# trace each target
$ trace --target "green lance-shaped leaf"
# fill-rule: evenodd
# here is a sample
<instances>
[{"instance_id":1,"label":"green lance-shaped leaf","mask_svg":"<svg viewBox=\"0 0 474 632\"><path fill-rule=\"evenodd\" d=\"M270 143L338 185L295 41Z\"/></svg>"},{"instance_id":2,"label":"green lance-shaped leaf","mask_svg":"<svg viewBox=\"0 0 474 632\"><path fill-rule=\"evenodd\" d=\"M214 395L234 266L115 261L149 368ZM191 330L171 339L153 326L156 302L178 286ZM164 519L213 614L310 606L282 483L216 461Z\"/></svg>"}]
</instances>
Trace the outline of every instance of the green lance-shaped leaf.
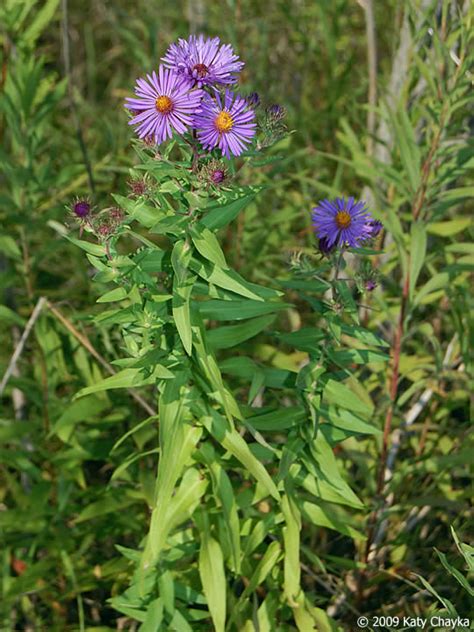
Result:
<instances>
[{"instance_id":1,"label":"green lance-shaped leaf","mask_svg":"<svg viewBox=\"0 0 474 632\"><path fill-rule=\"evenodd\" d=\"M150 228L157 224L159 220L163 219L166 215L164 211L160 208L144 203L143 200L132 200L124 196L114 194L113 196L121 208L133 219L139 222L143 227Z\"/></svg>"},{"instance_id":2,"label":"green lance-shaped leaf","mask_svg":"<svg viewBox=\"0 0 474 632\"><path fill-rule=\"evenodd\" d=\"M233 621L236 617L243 609L248 596L252 594L258 586L262 584L270 573L275 567L281 555L281 544L277 541L272 541L268 547L263 556L260 560L251 577L248 584L241 595L238 601L234 606L231 615L231 620L229 623Z\"/></svg>"},{"instance_id":3,"label":"green lance-shaped leaf","mask_svg":"<svg viewBox=\"0 0 474 632\"><path fill-rule=\"evenodd\" d=\"M360 417L349 410L341 408L335 405L320 405L318 409L322 416L332 425L355 433L366 434L381 434L381 430L363 421Z\"/></svg>"},{"instance_id":4,"label":"green lance-shaped leaf","mask_svg":"<svg viewBox=\"0 0 474 632\"><path fill-rule=\"evenodd\" d=\"M254 199L256 192L252 192L228 203L210 208L199 224L200 226L204 226L211 230L219 229L227 225L234 220L245 207Z\"/></svg>"},{"instance_id":5,"label":"green lance-shaped leaf","mask_svg":"<svg viewBox=\"0 0 474 632\"><path fill-rule=\"evenodd\" d=\"M127 298L128 294L127 290L123 287L117 287L107 292L96 300L97 303L103 303L120 301Z\"/></svg>"},{"instance_id":6,"label":"green lance-shaped leaf","mask_svg":"<svg viewBox=\"0 0 474 632\"><path fill-rule=\"evenodd\" d=\"M171 531L190 518L200 503L200 499L204 494L208 486L208 481L202 477L196 468L190 468L184 474L181 482L171 501L167 512L166 519L169 523L169 527Z\"/></svg>"},{"instance_id":7,"label":"green lance-shaped leaf","mask_svg":"<svg viewBox=\"0 0 474 632\"><path fill-rule=\"evenodd\" d=\"M227 450L244 465L244 466L266 490L271 496L280 502L280 495L273 481L265 468L262 464L251 452L246 442L236 430L232 428L226 419L216 411L210 407L205 411L201 410L200 419L203 424L211 435Z\"/></svg>"},{"instance_id":8,"label":"green lance-shaped leaf","mask_svg":"<svg viewBox=\"0 0 474 632\"><path fill-rule=\"evenodd\" d=\"M223 556L221 548L218 542L208 534L208 530L206 528L202 533L202 537L199 558L199 571L204 592L215 628L216 632L224 632L225 628L226 610L226 581Z\"/></svg>"},{"instance_id":9,"label":"green lance-shaped leaf","mask_svg":"<svg viewBox=\"0 0 474 632\"><path fill-rule=\"evenodd\" d=\"M108 390L122 388L135 388L154 383L159 379L170 379L174 378L174 374L169 371L166 367L160 365L156 365L153 370L152 374L147 376L143 370L139 368L127 368L86 388L82 389L76 394L74 399L93 393Z\"/></svg>"},{"instance_id":10,"label":"green lance-shaped leaf","mask_svg":"<svg viewBox=\"0 0 474 632\"><path fill-rule=\"evenodd\" d=\"M256 292L249 288L250 285L241 277L236 273L230 270L225 270L215 264L200 261L194 257L190 263L191 269L210 284L216 285L224 289L244 297L258 301L264 301Z\"/></svg>"},{"instance_id":11,"label":"green lance-shaped leaf","mask_svg":"<svg viewBox=\"0 0 474 632\"><path fill-rule=\"evenodd\" d=\"M266 302L247 299L237 300L226 300L213 299L200 302L198 306L201 316L205 318L221 321L232 320L241 320L274 313L294 306L291 304L276 302Z\"/></svg>"},{"instance_id":12,"label":"green lance-shaped leaf","mask_svg":"<svg viewBox=\"0 0 474 632\"><path fill-rule=\"evenodd\" d=\"M299 506L306 523L320 526L335 530L340 533L348 536L356 540L362 541L366 540L366 535L359 531L352 525L348 514L340 510L336 511L335 507L323 502L317 505L305 500L304 502L299 502Z\"/></svg>"},{"instance_id":13,"label":"green lance-shaped leaf","mask_svg":"<svg viewBox=\"0 0 474 632\"><path fill-rule=\"evenodd\" d=\"M255 336L275 321L275 314L271 314L252 319L246 322L235 325L225 326L207 331L207 338L210 345L213 349L224 349L233 347Z\"/></svg>"},{"instance_id":14,"label":"green lance-shaped leaf","mask_svg":"<svg viewBox=\"0 0 474 632\"><path fill-rule=\"evenodd\" d=\"M329 378L323 393L323 400L326 400L330 403L334 403L344 408L351 410L364 416L369 417L372 413L373 408L364 402L350 389L345 385Z\"/></svg>"},{"instance_id":15,"label":"green lance-shaped leaf","mask_svg":"<svg viewBox=\"0 0 474 632\"><path fill-rule=\"evenodd\" d=\"M450 276L448 272L441 272L436 274L421 287L415 296L414 304L423 304L430 301L431 296L438 297L437 291L448 286L450 280Z\"/></svg>"},{"instance_id":16,"label":"green lance-shaped leaf","mask_svg":"<svg viewBox=\"0 0 474 632\"><path fill-rule=\"evenodd\" d=\"M446 237L454 236L460 232L465 230L472 225L472 217L463 217L458 219L439 222L433 222L427 225L427 231L428 233Z\"/></svg>"},{"instance_id":17,"label":"green lance-shaped leaf","mask_svg":"<svg viewBox=\"0 0 474 632\"><path fill-rule=\"evenodd\" d=\"M236 501L231 482L225 471L217 461L214 449L210 444L202 444L200 451L210 472L211 476L213 491L218 503L222 506L222 511L224 519L224 523L232 555L232 569L236 574L240 573L240 558L241 554L240 539L240 526Z\"/></svg>"},{"instance_id":18,"label":"green lance-shaped leaf","mask_svg":"<svg viewBox=\"0 0 474 632\"><path fill-rule=\"evenodd\" d=\"M283 529L283 535L285 552L284 559L284 591L289 604L293 607L297 607L296 600L301 590L300 581L300 538L301 522L299 510L290 495L286 494L282 500L281 506L285 521L285 526Z\"/></svg>"},{"instance_id":19,"label":"green lance-shaped leaf","mask_svg":"<svg viewBox=\"0 0 474 632\"><path fill-rule=\"evenodd\" d=\"M409 182L412 193L417 191L420 183L420 175L421 171L420 166L421 162L420 153L416 140L414 131L408 116L402 107L396 113L388 110L392 126L395 132L397 143L400 153L400 157L404 172Z\"/></svg>"},{"instance_id":20,"label":"green lance-shaped leaf","mask_svg":"<svg viewBox=\"0 0 474 632\"><path fill-rule=\"evenodd\" d=\"M171 255L171 263L175 274L179 282L184 283L188 275L188 269L192 254L192 249L188 242L179 239L174 246Z\"/></svg>"},{"instance_id":21,"label":"green lance-shaped leaf","mask_svg":"<svg viewBox=\"0 0 474 632\"><path fill-rule=\"evenodd\" d=\"M187 243L182 240L176 243L171 254L171 262L175 273L173 281L173 288L172 311L176 327L186 353L190 356L192 349L192 335L190 311L190 299L194 282L196 278L189 273L188 267L191 256L191 249Z\"/></svg>"},{"instance_id":22,"label":"green lance-shaped leaf","mask_svg":"<svg viewBox=\"0 0 474 632\"><path fill-rule=\"evenodd\" d=\"M53 19L60 0L46 0L43 5L37 13L33 21L23 32L23 40L31 46L37 39Z\"/></svg>"},{"instance_id":23,"label":"green lance-shaped leaf","mask_svg":"<svg viewBox=\"0 0 474 632\"><path fill-rule=\"evenodd\" d=\"M194 339L195 357L204 377L211 388L210 396L221 404L225 411L230 424L233 418L241 419L242 417L238 404L230 391L226 388L216 359L206 340L206 332L201 318L199 314L196 310L192 310L191 314Z\"/></svg>"},{"instance_id":24,"label":"green lance-shaped leaf","mask_svg":"<svg viewBox=\"0 0 474 632\"><path fill-rule=\"evenodd\" d=\"M159 404L160 434L160 447L161 453L159 463L155 495L156 503L152 513L150 530L142 562L142 566L145 570L151 562L156 561L166 542L167 536L172 526L170 506L174 488L183 471L187 461L194 450L202 432L200 428L192 426L184 420L185 408L185 385L187 378L186 373L180 373L171 381L167 381L164 385Z\"/></svg>"},{"instance_id":25,"label":"green lance-shaped leaf","mask_svg":"<svg viewBox=\"0 0 474 632\"><path fill-rule=\"evenodd\" d=\"M426 229L424 225L420 222L414 222L411 227L411 243L410 256L409 279L409 284L410 300L413 299L415 289L418 277L420 273L425 259L427 242Z\"/></svg>"},{"instance_id":26,"label":"green lance-shaped leaf","mask_svg":"<svg viewBox=\"0 0 474 632\"><path fill-rule=\"evenodd\" d=\"M180 283L175 276L173 286L172 311L175 324L184 348L187 354L190 355L192 351L192 333L190 311L190 299L194 283L196 277L190 275L184 283Z\"/></svg>"},{"instance_id":27,"label":"green lance-shaped leaf","mask_svg":"<svg viewBox=\"0 0 474 632\"><path fill-rule=\"evenodd\" d=\"M299 632L339 632L343 629L338 627L335 621L330 618L322 609L314 607L302 592L297 600L297 606L293 610L295 621Z\"/></svg>"},{"instance_id":28,"label":"green lance-shaped leaf","mask_svg":"<svg viewBox=\"0 0 474 632\"><path fill-rule=\"evenodd\" d=\"M324 481L335 490L336 493L346 499L353 506L360 506L363 504L340 474L338 464L333 451L322 432L318 432L317 436L309 445L314 461L304 459L309 470L316 478Z\"/></svg>"},{"instance_id":29,"label":"green lance-shaped leaf","mask_svg":"<svg viewBox=\"0 0 474 632\"><path fill-rule=\"evenodd\" d=\"M474 547L463 542L461 542L456 532L451 525L451 533L454 539L456 545L459 551L463 556L467 566L467 570L470 572L474 572Z\"/></svg>"},{"instance_id":30,"label":"green lance-shaped leaf","mask_svg":"<svg viewBox=\"0 0 474 632\"><path fill-rule=\"evenodd\" d=\"M437 553L442 564L449 574L457 580L464 589L470 596L474 596L474 590L471 586L466 578L454 567L448 562L446 555L435 548L436 553Z\"/></svg>"},{"instance_id":31,"label":"green lance-shaped leaf","mask_svg":"<svg viewBox=\"0 0 474 632\"><path fill-rule=\"evenodd\" d=\"M198 252L207 260L223 269L229 269L224 254L214 233L205 226L191 226L189 230L192 240Z\"/></svg>"},{"instance_id":32,"label":"green lance-shaped leaf","mask_svg":"<svg viewBox=\"0 0 474 632\"><path fill-rule=\"evenodd\" d=\"M106 256L106 251L105 246L97 244L90 243L86 241L77 239L69 236L66 233L65 238L69 241L83 250L87 253L94 256L101 257Z\"/></svg>"}]
</instances>

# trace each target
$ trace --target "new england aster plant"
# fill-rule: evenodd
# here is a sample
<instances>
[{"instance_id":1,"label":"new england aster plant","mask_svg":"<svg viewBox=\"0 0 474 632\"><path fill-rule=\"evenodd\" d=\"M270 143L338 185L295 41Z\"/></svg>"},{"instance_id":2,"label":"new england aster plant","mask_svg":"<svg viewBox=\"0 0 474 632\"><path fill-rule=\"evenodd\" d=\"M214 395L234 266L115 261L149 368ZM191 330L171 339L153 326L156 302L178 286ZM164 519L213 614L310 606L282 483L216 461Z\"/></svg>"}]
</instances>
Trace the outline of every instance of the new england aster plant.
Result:
<instances>
[{"instance_id":1,"label":"new england aster plant","mask_svg":"<svg viewBox=\"0 0 474 632\"><path fill-rule=\"evenodd\" d=\"M299 370L276 369L242 354L253 345L239 346L274 325L279 313L291 306L282 302L282 291L246 281L231 265L219 242L218 231L228 227L254 198L260 187L238 183L239 169L285 134L285 109L278 104L262 105L259 94L239 95L236 84L243 65L230 46L217 39L194 35L171 45L160 66L136 81L135 94L124 102L139 140L132 141L139 159L129 175L127 195L113 195L114 202L101 209L85 198L74 201L69 211L83 230L95 235L98 244L72 240L86 251L101 284L114 284L97 301L111 307L97 317L100 325L118 330L123 340L117 373L82 390L80 396L112 388L143 389L138 401L149 417L132 428L116 443L118 467L113 476L123 484L122 492L151 510L149 531L141 550L132 553L139 562L130 589L109 601L120 612L151 624L154 629L195 629L196 620L207 630L243 630L251 619L258 590L276 596L270 610L285 625L303 632L314 628L312 597L300 581L299 542L302 516L309 503L301 492L302 481L309 481L308 493L317 493L314 464L337 478L333 448L341 434L324 434L338 415L328 413L329 395L341 406L348 390L338 390L341 373L333 364L337 361L349 376L360 351L341 354L341 330L360 333L357 314L348 280L338 278L343 252L373 241L381 228L362 202L343 198L319 203L312 216L320 247L316 269L299 260L299 283L287 286L309 293L306 303L318 310L313 328L284 335L284 342L308 356ZM358 287L371 292L377 284L373 273L368 273ZM133 447L132 434L147 424L141 448ZM364 433L371 430L347 409L344 415ZM353 494L341 477L335 484L336 496ZM321 290L332 292L333 303L313 298ZM156 480L149 464L160 446ZM255 585L240 586L242 578L259 577ZM270 514L263 520L256 510L256 501ZM200 610L188 607L196 594ZM263 565L271 571L267 581L260 571ZM335 263L336 275L332 274L326 255ZM283 446L295 446L290 460ZM271 438L288 434L284 444ZM278 341L280 334L272 330L266 333ZM328 330L320 337L321 322ZM254 537L263 524L262 537ZM238 347L233 357L227 350Z\"/></svg>"}]
</instances>

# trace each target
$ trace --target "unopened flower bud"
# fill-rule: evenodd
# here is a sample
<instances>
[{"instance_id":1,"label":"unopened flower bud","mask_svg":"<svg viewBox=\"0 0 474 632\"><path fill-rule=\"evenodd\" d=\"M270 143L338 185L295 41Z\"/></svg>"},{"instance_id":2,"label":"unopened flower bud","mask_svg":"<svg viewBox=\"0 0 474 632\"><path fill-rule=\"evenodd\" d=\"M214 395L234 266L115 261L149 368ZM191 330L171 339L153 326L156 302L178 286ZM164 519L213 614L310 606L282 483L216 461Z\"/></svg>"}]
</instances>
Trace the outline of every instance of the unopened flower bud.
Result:
<instances>
[{"instance_id":1,"label":"unopened flower bud","mask_svg":"<svg viewBox=\"0 0 474 632\"><path fill-rule=\"evenodd\" d=\"M246 99L248 104L252 107L257 108L260 104L260 97L258 93L256 92L252 92L252 93L248 95Z\"/></svg>"},{"instance_id":2,"label":"unopened flower bud","mask_svg":"<svg viewBox=\"0 0 474 632\"><path fill-rule=\"evenodd\" d=\"M369 223L370 231L370 237L373 238L377 237L383 228L383 223L377 220L374 220Z\"/></svg>"},{"instance_id":3,"label":"unopened flower bud","mask_svg":"<svg viewBox=\"0 0 474 632\"><path fill-rule=\"evenodd\" d=\"M327 256L328 255L335 249L335 245L334 243L330 245L328 239L324 237L320 239L319 238L319 242L318 246L320 253Z\"/></svg>"},{"instance_id":4,"label":"unopened flower bud","mask_svg":"<svg viewBox=\"0 0 474 632\"><path fill-rule=\"evenodd\" d=\"M278 104L273 104L268 107L267 107L266 111L269 117L273 119L274 121L278 121L282 119L286 116L286 109Z\"/></svg>"},{"instance_id":5,"label":"unopened flower bud","mask_svg":"<svg viewBox=\"0 0 474 632\"><path fill-rule=\"evenodd\" d=\"M214 184L221 184L225 179L225 171L222 169L215 169L211 174L211 180L212 180Z\"/></svg>"},{"instance_id":6,"label":"unopened flower bud","mask_svg":"<svg viewBox=\"0 0 474 632\"><path fill-rule=\"evenodd\" d=\"M136 196L142 196L146 194L148 189L147 183L141 177L137 179L129 179L127 183L132 194Z\"/></svg>"},{"instance_id":7,"label":"unopened flower bud","mask_svg":"<svg viewBox=\"0 0 474 632\"><path fill-rule=\"evenodd\" d=\"M71 209L73 214L79 219L84 219L90 214L91 210L91 206L88 200L82 199L77 199L72 205Z\"/></svg>"}]
</instances>

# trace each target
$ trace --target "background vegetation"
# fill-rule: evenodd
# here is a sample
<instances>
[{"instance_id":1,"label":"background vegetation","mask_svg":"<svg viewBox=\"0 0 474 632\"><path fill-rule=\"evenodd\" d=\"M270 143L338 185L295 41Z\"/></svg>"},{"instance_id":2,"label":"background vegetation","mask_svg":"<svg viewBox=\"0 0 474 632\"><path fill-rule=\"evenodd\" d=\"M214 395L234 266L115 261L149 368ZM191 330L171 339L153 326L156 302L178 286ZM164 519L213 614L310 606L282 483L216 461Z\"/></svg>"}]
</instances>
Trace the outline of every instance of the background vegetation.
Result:
<instances>
[{"instance_id":1,"label":"background vegetation","mask_svg":"<svg viewBox=\"0 0 474 632\"><path fill-rule=\"evenodd\" d=\"M112 193L126 194L129 169L136 161L123 104L137 76L154 68L172 39L201 31L232 43L246 64L241 87L287 107L290 135L271 151L281 159L261 167L252 183L268 187L220 237L228 260L247 279L273 287L288 274L291 252L310 253L314 247L309 210L320 198L344 193L365 197L387 228L377 261L381 281L362 314L364 324L390 343L392 361L360 368L364 394L376 405L372 422L381 432L365 439L349 437L337 449L338 462L365 507L346 514L351 532L306 520L302 533L302 578L313 604L328 614L320 628L354 630L357 615L425 615L442 606L432 589L461 615L468 616L469 592L449 564L464 572L470 550L456 546L451 527L463 542L469 541L472 445L469 432L471 302L469 285L474 249L470 234L472 206L472 8L469 2L323 1L132 2L7 0L0 6L0 157L1 377L7 374L15 348L22 353L2 395L0 427L0 540L1 544L0 625L1 630L137 630L140 624L108 602L128 587L133 569L128 549L137 549L148 528L149 512L146 501L156 474L156 429L147 425L116 447L116 442L157 408L152 390L120 391L74 400L75 393L111 372L111 363L123 356L122 342L114 327L93 319L104 307L95 302L107 286L91 282L91 269L82 252L58 234L57 223L74 225L64 207L77 195L89 194L99 207L113 204ZM285 351L264 334L245 347L246 354L277 368L297 370L304 360L304 351ZM278 328L286 332L317 324L307 305L289 288L285 299L296 305L279 317ZM134 453L148 452L122 475L111 476ZM20 339L31 314L37 315L25 346Z\"/></svg>"}]
</instances>

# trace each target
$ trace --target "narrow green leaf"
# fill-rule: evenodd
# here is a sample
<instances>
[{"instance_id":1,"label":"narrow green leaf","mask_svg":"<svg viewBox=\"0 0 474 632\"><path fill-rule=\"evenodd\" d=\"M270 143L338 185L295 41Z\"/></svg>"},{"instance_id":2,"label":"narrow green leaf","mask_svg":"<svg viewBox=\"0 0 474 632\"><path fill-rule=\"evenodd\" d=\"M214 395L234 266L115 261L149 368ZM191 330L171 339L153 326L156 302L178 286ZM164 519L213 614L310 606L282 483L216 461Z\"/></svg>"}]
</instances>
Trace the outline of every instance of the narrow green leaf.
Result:
<instances>
[{"instance_id":1,"label":"narrow green leaf","mask_svg":"<svg viewBox=\"0 0 474 632\"><path fill-rule=\"evenodd\" d=\"M157 224L159 220L167 216L166 215L161 208L146 204L143 200L134 200L118 194L114 194L113 197L122 209L133 219L137 221L146 228L151 228Z\"/></svg>"},{"instance_id":2,"label":"narrow green leaf","mask_svg":"<svg viewBox=\"0 0 474 632\"><path fill-rule=\"evenodd\" d=\"M21 252L16 242L11 236L7 235L0 235L0 252L4 253L8 257L15 259L21 259Z\"/></svg>"},{"instance_id":3,"label":"narrow green leaf","mask_svg":"<svg viewBox=\"0 0 474 632\"><path fill-rule=\"evenodd\" d=\"M232 553L232 569L234 573L240 573L240 558L241 554L240 539L240 526L236 502L231 482L225 471L217 461L215 455L214 451L209 444L203 444L200 451L205 459L210 472L214 494L219 504L221 503L225 526Z\"/></svg>"},{"instance_id":4,"label":"narrow green leaf","mask_svg":"<svg viewBox=\"0 0 474 632\"><path fill-rule=\"evenodd\" d=\"M192 351L192 334L190 310L190 299L196 276L189 276L184 282L180 282L176 275L173 282L172 312L175 324L184 348L187 354L190 355Z\"/></svg>"},{"instance_id":5,"label":"narrow green leaf","mask_svg":"<svg viewBox=\"0 0 474 632\"><path fill-rule=\"evenodd\" d=\"M99 257L103 257L106 255L106 251L105 246L91 243L71 237L65 234L66 239L83 250L87 253Z\"/></svg>"},{"instance_id":6,"label":"narrow green leaf","mask_svg":"<svg viewBox=\"0 0 474 632\"><path fill-rule=\"evenodd\" d=\"M469 227L472 223L472 219L469 217L458 218L458 219L439 222L432 222L427 225L427 231L428 233L446 237L454 236Z\"/></svg>"},{"instance_id":7,"label":"narrow green leaf","mask_svg":"<svg viewBox=\"0 0 474 632\"><path fill-rule=\"evenodd\" d=\"M241 296L258 301L265 300L247 286L250 285L236 273L230 270L225 270L214 264L205 262L198 261L194 257L190 263L190 268L210 284L213 284Z\"/></svg>"},{"instance_id":8,"label":"narrow green leaf","mask_svg":"<svg viewBox=\"0 0 474 632\"><path fill-rule=\"evenodd\" d=\"M60 0L47 0L40 9L36 15L32 23L27 27L22 36L25 42L28 42L31 46L53 19Z\"/></svg>"},{"instance_id":9,"label":"narrow green leaf","mask_svg":"<svg viewBox=\"0 0 474 632\"><path fill-rule=\"evenodd\" d=\"M140 632L156 632L160 627L163 621L164 607L163 599L160 597L150 602L148 606L146 611L146 615L140 628Z\"/></svg>"},{"instance_id":10,"label":"narrow green leaf","mask_svg":"<svg viewBox=\"0 0 474 632\"><path fill-rule=\"evenodd\" d=\"M242 463L247 470L258 480L271 496L280 501L280 496L275 484L262 464L252 454L246 442L236 430L231 428L226 419L213 409L209 409L208 414L201 415L201 421L205 426L208 431L219 443Z\"/></svg>"},{"instance_id":11,"label":"narrow green leaf","mask_svg":"<svg viewBox=\"0 0 474 632\"><path fill-rule=\"evenodd\" d=\"M97 299L96 303L102 303L118 301L122 300L126 298L128 294L125 288L121 287L116 288L111 290L103 295Z\"/></svg>"},{"instance_id":12,"label":"narrow green leaf","mask_svg":"<svg viewBox=\"0 0 474 632\"><path fill-rule=\"evenodd\" d=\"M215 349L224 349L233 347L255 336L271 324L275 319L275 315L272 314L253 319L240 324L221 327L207 331L207 338L211 347Z\"/></svg>"},{"instance_id":13,"label":"narrow green leaf","mask_svg":"<svg viewBox=\"0 0 474 632\"><path fill-rule=\"evenodd\" d=\"M246 588L242 596L246 596L254 591L257 587L263 583L270 572L272 571L281 555L281 544L277 541L273 541L269 545L250 579L249 584Z\"/></svg>"},{"instance_id":14,"label":"narrow green leaf","mask_svg":"<svg viewBox=\"0 0 474 632\"><path fill-rule=\"evenodd\" d=\"M348 503L361 505L361 502L341 475L338 464L331 446L326 439L322 432L318 432L317 436L309 445L314 460L312 462L304 456L303 460L309 471L318 479L325 482L334 489L337 494L347 499Z\"/></svg>"},{"instance_id":15,"label":"narrow green leaf","mask_svg":"<svg viewBox=\"0 0 474 632\"><path fill-rule=\"evenodd\" d=\"M14 311L10 308L4 305L0 305L0 322L7 325L15 324L23 327L25 324L25 320Z\"/></svg>"},{"instance_id":16,"label":"narrow green leaf","mask_svg":"<svg viewBox=\"0 0 474 632\"><path fill-rule=\"evenodd\" d=\"M235 219L238 215L254 198L256 193L251 193L229 203L210 208L205 217L201 220L200 224L211 230L219 229L227 225Z\"/></svg>"},{"instance_id":17,"label":"narrow green leaf","mask_svg":"<svg viewBox=\"0 0 474 632\"><path fill-rule=\"evenodd\" d=\"M423 223L419 222L414 222L411 227L411 238L410 261L409 280L410 300L413 300L417 280L423 265L426 253L427 240L426 229Z\"/></svg>"},{"instance_id":18,"label":"narrow green leaf","mask_svg":"<svg viewBox=\"0 0 474 632\"><path fill-rule=\"evenodd\" d=\"M474 571L474 547L465 543L460 541L453 527L451 525L451 532L454 539L457 547L459 551L463 556L465 560L467 567L468 571L470 572Z\"/></svg>"},{"instance_id":19,"label":"narrow green leaf","mask_svg":"<svg viewBox=\"0 0 474 632\"><path fill-rule=\"evenodd\" d=\"M75 399L92 393L119 388L135 388L154 383L159 379L173 379L175 375L162 365L156 365L152 374L145 377L145 373L142 369L134 368L127 368L93 385L80 390L75 396Z\"/></svg>"},{"instance_id":20,"label":"narrow green leaf","mask_svg":"<svg viewBox=\"0 0 474 632\"><path fill-rule=\"evenodd\" d=\"M425 284L419 289L415 296L414 303L415 305L419 304L424 303L425 299L435 292L441 288L447 288L449 281L449 276L448 272L441 272L436 274Z\"/></svg>"},{"instance_id":21,"label":"narrow green leaf","mask_svg":"<svg viewBox=\"0 0 474 632\"><path fill-rule=\"evenodd\" d=\"M323 392L323 399L335 404L366 416L371 416L374 407L368 405L363 401L350 389L346 385L331 379L329 379Z\"/></svg>"},{"instance_id":22,"label":"narrow green leaf","mask_svg":"<svg viewBox=\"0 0 474 632\"><path fill-rule=\"evenodd\" d=\"M308 417L308 413L300 406L289 406L273 411L249 417L248 421L256 430L270 432L280 432L299 425L305 421Z\"/></svg>"},{"instance_id":23,"label":"narrow green leaf","mask_svg":"<svg viewBox=\"0 0 474 632\"><path fill-rule=\"evenodd\" d=\"M302 514L311 524L326 527L348 536L356 540L365 540L367 536L351 526L347 520L338 516L326 506L319 506L304 500L302 503L299 503Z\"/></svg>"},{"instance_id":24,"label":"narrow green leaf","mask_svg":"<svg viewBox=\"0 0 474 632\"><path fill-rule=\"evenodd\" d=\"M226 607L226 581L222 551L218 542L205 532L202 536L199 558L199 571L203 588L216 632L225 632Z\"/></svg>"},{"instance_id":25,"label":"narrow green leaf","mask_svg":"<svg viewBox=\"0 0 474 632\"><path fill-rule=\"evenodd\" d=\"M170 518L171 501L174 488L202 433L202 429L184 421L185 405L185 391L184 387L187 380L186 374L181 373L176 375L174 380L165 382L159 402L160 436L161 457L159 463L156 490L156 504L153 510L149 534L142 561L142 568L146 569L152 562L156 561L164 546L171 527Z\"/></svg>"},{"instance_id":26,"label":"narrow green leaf","mask_svg":"<svg viewBox=\"0 0 474 632\"><path fill-rule=\"evenodd\" d=\"M183 241L178 241L174 247L171 256L171 260L175 275L173 281L173 287L172 310L174 321L184 348L187 354L190 355L192 351L192 335L190 309L190 299L194 283L196 277L190 274L188 268L191 257L191 249L187 243Z\"/></svg>"},{"instance_id":27,"label":"narrow green leaf","mask_svg":"<svg viewBox=\"0 0 474 632\"><path fill-rule=\"evenodd\" d=\"M284 495L282 501L281 506L285 521L285 526L283 529L284 551L284 591L289 604L293 607L297 606L295 600L300 592L300 578L301 574L300 567L300 536L301 524L300 513L293 499L289 495Z\"/></svg>"},{"instance_id":28,"label":"narrow green leaf","mask_svg":"<svg viewBox=\"0 0 474 632\"><path fill-rule=\"evenodd\" d=\"M441 552L435 548L436 553L439 557L442 564L449 574L455 578L462 587L470 596L474 596L474 589L470 585L466 578L454 567L448 562L446 555Z\"/></svg>"},{"instance_id":29,"label":"narrow green leaf","mask_svg":"<svg viewBox=\"0 0 474 632\"><path fill-rule=\"evenodd\" d=\"M228 267L224 254L216 237L206 226L191 226L189 230L194 244L199 253L207 260L223 269L228 269Z\"/></svg>"},{"instance_id":30,"label":"narrow green leaf","mask_svg":"<svg viewBox=\"0 0 474 632\"><path fill-rule=\"evenodd\" d=\"M224 300L213 299L200 302L197 305L203 318L218 320L240 320L277 312L292 307L292 305L283 303L248 300Z\"/></svg>"},{"instance_id":31,"label":"narrow green leaf","mask_svg":"<svg viewBox=\"0 0 474 632\"><path fill-rule=\"evenodd\" d=\"M177 490L170 501L165 520L168 523L170 532L181 524L190 519L195 510L199 505L202 497L206 491L209 482L205 480L196 468L190 468L184 474L181 482Z\"/></svg>"},{"instance_id":32,"label":"narrow green leaf","mask_svg":"<svg viewBox=\"0 0 474 632\"><path fill-rule=\"evenodd\" d=\"M77 524L109 513L121 511L138 501L136 499L127 497L123 495L119 498L111 496L105 496L100 500L90 504L84 509L74 521Z\"/></svg>"}]
</instances>

